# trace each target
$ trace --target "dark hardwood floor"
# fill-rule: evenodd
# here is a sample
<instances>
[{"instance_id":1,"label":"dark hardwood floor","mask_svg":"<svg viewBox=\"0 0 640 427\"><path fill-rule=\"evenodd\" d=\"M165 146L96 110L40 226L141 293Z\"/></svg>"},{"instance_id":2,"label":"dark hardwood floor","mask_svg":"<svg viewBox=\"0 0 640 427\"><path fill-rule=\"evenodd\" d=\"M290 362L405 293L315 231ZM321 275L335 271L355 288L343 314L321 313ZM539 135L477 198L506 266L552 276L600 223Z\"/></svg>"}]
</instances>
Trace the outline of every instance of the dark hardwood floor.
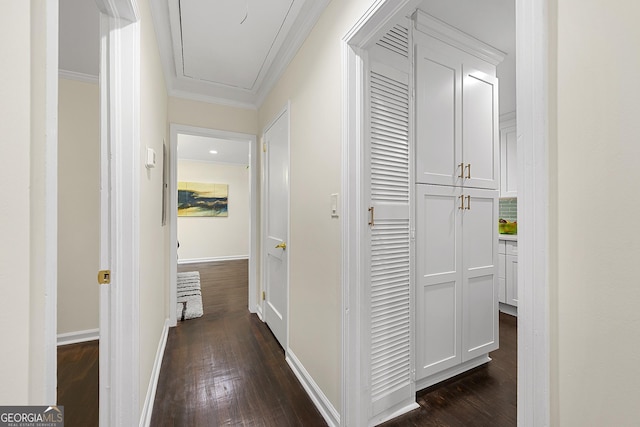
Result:
<instances>
[{"instance_id":1,"label":"dark hardwood floor","mask_svg":"<svg viewBox=\"0 0 640 427\"><path fill-rule=\"evenodd\" d=\"M151 426L195 427L232 425L257 426L326 426L324 421L284 360L284 353L265 324L247 310L247 261L232 261L223 263L195 264L178 267L181 271L201 271L204 317L183 321L170 330L158 386ZM517 379L517 318L500 313L500 349L490 354L493 362L416 394L420 408L388 422L382 426L495 427L516 426ZM65 426L98 426L98 341L58 347L58 405L65 405Z\"/></svg>"},{"instance_id":2,"label":"dark hardwood floor","mask_svg":"<svg viewBox=\"0 0 640 427\"><path fill-rule=\"evenodd\" d=\"M384 427L401 426L444 427L512 427L517 425L517 318L500 312L500 349L490 354L491 362L447 381L418 392L417 399L420 408L383 424Z\"/></svg>"},{"instance_id":3,"label":"dark hardwood floor","mask_svg":"<svg viewBox=\"0 0 640 427\"><path fill-rule=\"evenodd\" d=\"M64 406L65 418L65 427L84 427L99 426L99 344L98 340L88 342L61 346L57 348L58 389L58 405Z\"/></svg>"},{"instance_id":4,"label":"dark hardwood floor","mask_svg":"<svg viewBox=\"0 0 640 427\"><path fill-rule=\"evenodd\" d=\"M325 422L285 361L283 351L265 324L248 312L247 289L247 261L230 261L216 263L181 265L179 271L200 271L204 313L201 318L186 320L170 330L159 380L151 426L221 426L225 425L264 426L326 426Z\"/></svg>"}]
</instances>

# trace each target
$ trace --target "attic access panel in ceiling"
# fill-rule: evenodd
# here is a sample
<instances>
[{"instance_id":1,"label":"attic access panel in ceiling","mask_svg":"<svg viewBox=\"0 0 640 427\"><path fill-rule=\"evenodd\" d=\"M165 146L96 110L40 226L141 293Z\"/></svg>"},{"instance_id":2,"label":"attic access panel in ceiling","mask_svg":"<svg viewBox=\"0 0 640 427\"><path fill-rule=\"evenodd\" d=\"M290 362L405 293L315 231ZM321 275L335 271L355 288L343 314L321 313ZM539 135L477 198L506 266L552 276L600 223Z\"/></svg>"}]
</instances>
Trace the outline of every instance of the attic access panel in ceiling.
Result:
<instances>
[{"instance_id":1,"label":"attic access panel in ceiling","mask_svg":"<svg viewBox=\"0 0 640 427\"><path fill-rule=\"evenodd\" d=\"M287 24L295 14L295 0L180 0L179 4L182 58L182 70L185 77L247 90L254 90L278 49L287 30Z\"/></svg>"}]
</instances>

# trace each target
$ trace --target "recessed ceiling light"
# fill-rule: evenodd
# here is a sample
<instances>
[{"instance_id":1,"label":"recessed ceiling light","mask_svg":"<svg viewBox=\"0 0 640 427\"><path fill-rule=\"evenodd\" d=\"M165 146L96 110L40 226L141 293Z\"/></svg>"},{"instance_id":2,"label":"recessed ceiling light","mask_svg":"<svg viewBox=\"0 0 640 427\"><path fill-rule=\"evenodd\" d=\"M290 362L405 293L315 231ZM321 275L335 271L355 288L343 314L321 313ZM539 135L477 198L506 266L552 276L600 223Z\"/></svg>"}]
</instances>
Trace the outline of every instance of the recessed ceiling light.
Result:
<instances>
[{"instance_id":1,"label":"recessed ceiling light","mask_svg":"<svg viewBox=\"0 0 640 427\"><path fill-rule=\"evenodd\" d=\"M217 154L219 152L215 150L210 150L209 153L213 154Z\"/></svg>"}]
</instances>

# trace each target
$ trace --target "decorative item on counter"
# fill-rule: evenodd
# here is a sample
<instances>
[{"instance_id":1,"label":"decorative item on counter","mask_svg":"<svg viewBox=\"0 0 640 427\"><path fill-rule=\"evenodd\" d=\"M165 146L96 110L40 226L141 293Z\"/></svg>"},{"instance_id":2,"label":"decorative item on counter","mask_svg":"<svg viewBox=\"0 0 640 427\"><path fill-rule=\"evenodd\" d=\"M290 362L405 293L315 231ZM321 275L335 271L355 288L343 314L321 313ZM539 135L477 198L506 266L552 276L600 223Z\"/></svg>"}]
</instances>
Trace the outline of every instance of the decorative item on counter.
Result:
<instances>
[{"instance_id":1,"label":"decorative item on counter","mask_svg":"<svg viewBox=\"0 0 640 427\"><path fill-rule=\"evenodd\" d=\"M517 234L517 221L511 222L508 221L504 219L499 219L499 233L502 234Z\"/></svg>"}]
</instances>

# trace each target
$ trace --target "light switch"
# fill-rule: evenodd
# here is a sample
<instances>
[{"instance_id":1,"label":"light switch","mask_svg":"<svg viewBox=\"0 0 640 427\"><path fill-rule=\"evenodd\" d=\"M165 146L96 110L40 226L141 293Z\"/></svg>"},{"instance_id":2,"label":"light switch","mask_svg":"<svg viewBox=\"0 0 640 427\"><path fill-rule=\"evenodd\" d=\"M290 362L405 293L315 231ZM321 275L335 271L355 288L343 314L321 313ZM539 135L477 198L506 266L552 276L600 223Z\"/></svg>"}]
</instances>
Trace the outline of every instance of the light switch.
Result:
<instances>
[{"instance_id":1,"label":"light switch","mask_svg":"<svg viewBox=\"0 0 640 427\"><path fill-rule=\"evenodd\" d=\"M156 155L155 151L151 148L147 148L146 159L145 163L145 167L149 169L155 167L156 163Z\"/></svg>"},{"instance_id":2,"label":"light switch","mask_svg":"<svg viewBox=\"0 0 640 427\"><path fill-rule=\"evenodd\" d=\"M331 218L337 218L339 217L338 210L338 200L339 196L338 193L334 193L330 195Z\"/></svg>"}]
</instances>

